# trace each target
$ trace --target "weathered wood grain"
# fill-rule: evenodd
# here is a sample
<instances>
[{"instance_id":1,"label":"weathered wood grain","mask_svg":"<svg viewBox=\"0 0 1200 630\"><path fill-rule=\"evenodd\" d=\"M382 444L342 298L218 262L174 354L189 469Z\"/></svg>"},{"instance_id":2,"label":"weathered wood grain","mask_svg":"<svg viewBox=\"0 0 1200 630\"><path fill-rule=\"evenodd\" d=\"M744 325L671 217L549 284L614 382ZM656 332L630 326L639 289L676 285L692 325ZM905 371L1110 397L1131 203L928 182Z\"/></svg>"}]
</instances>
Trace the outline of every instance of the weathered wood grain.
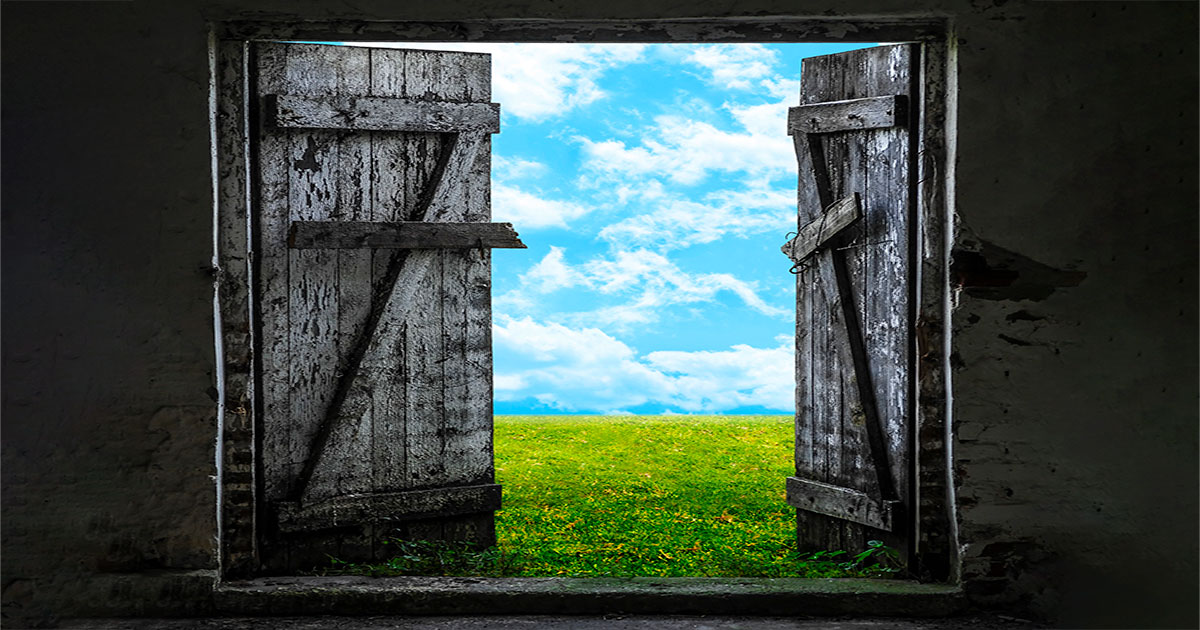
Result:
<instances>
[{"instance_id":1,"label":"weathered wood grain","mask_svg":"<svg viewBox=\"0 0 1200 630\"><path fill-rule=\"evenodd\" d=\"M799 509L865 525L885 531L892 531L894 522L893 517L900 502L893 500L881 500L859 491L839 486L796 477L788 477L786 482L788 504Z\"/></svg>"},{"instance_id":2,"label":"weathered wood grain","mask_svg":"<svg viewBox=\"0 0 1200 630\"><path fill-rule=\"evenodd\" d=\"M794 135L800 171L799 225L807 226L836 199L859 194L862 218L841 231L822 252L805 263L798 278L797 324L808 328L797 348L797 477L884 501L906 501L911 457L907 446L910 325L908 237L911 221L908 129L904 104L909 91L911 47L898 45L804 60L800 107L792 112L788 130ZM797 514L801 548L861 548L869 536L882 536L877 523L842 518L828 510ZM907 546L904 526L885 538L892 546Z\"/></svg>"},{"instance_id":3,"label":"weathered wood grain","mask_svg":"<svg viewBox=\"0 0 1200 630\"><path fill-rule=\"evenodd\" d=\"M386 249L447 249L526 248L510 223L333 221L293 221L289 236L288 247L299 249L352 249L363 248Z\"/></svg>"},{"instance_id":4,"label":"weathered wood grain","mask_svg":"<svg viewBox=\"0 0 1200 630\"><path fill-rule=\"evenodd\" d=\"M479 350L490 328L490 301L478 297L480 285L486 294L490 257L478 254L479 246L517 245L510 227L489 225L487 131L469 131L457 134L381 130L364 121L356 130L278 126L279 103L259 110L256 147L259 294L264 418L262 460L268 500L278 507L276 517L312 506L337 504L339 498L491 483L490 348ZM386 112L419 100L446 105L411 108L440 130L496 114L488 85L490 69L487 55L270 43L255 43L254 98L285 93L297 103L323 103L336 108L353 100ZM315 553L313 545L342 557L368 559L382 553L381 539L398 534L435 538L468 536L479 547L495 543L490 507L477 514L426 515L399 523L363 517L359 526L306 535L301 527L265 544L264 565L285 568ZM456 243L461 249L394 249L414 244L412 238ZM409 224L378 236L367 236L364 226L382 223ZM412 223L452 223L428 229ZM338 242L331 244L318 234L323 230Z\"/></svg>"},{"instance_id":5,"label":"weathered wood grain","mask_svg":"<svg viewBox=\"0 0 1200 630\"><path fill-rule=\"evenodd\" d=\"M290 165L288 161L291 139L287 134L268 132L259 124L253 146L255 203L250 218L255 230L255 249L257 253L254 278L258 325L258 366L259 402L261 406L259 438L263 471L264 501L279 500L286 494L288 485L300 465L290 455L294 438L291 428L290 366L289 252L280 245L285 243L290 219L289 201ZM251 65L257 69L255 94L281 90L286 84L285 67L288 49L281 46L252 45Z\"/></svg>"},{"instance_id":6,"label":"weathered wood grain","mask_svg":"<svg viewBox=\"0 0 1200 630\"><path fill-rule=\"evenodd\" d=\"M801 133L825 133L886 128L904 124L907 109L906 105L907 101L904 95L885 96L816 103L789 108L788 115L788 134L793 135Z\"/></svg>"},{"instance_id":7,"label":"weathered wood grain","mask_svg":"<svg viewBox=\"0 0 1200 630\"><path fill-rule=\"evenodd\" d=\"M307 447L323 429L324 418L334 398L346 358L338 352L348 350L340 329L342 306L339 299L343 289L357 293L362 280L339 272L340 252L290 251L292 266L290 283L296 293L290 303L293 341L291 346L293 429L292 458L304 462ZM339 206L338 201L344 196L355 197L349 190L363 178L356 168L362 156L363 144L332 130L309 129L286 132L292 140L290 221L327 221L344 219L346 212L361 212L361 208ZM304 45L289 48L286 70L289 85L315 97L366 90L370 51L364 49L331 54L328 46ZM360 414L338 427L338 441L348 449L361 449L367 445L364 427L371 419ZM353 489L345 487L362 473L359 462L351 460L342 476L328 481L330 494ZM342 172L342 148L346 149L349 170ZM343 177L352 179L343 187ZM305 474L303 465L297 475Z\"/></svg>"},{"instance_id":8,"label":"weathered wood grain","mask_svg":"<svg viewBox=\"0 0 1200 630\"><path fill-rule=\"evenodd\" d=\"M793 262L798 264L803 262L827 242L837 236L845 229L861 218L861 211L858 194L854 193L836 202L819 217L801 228L796 236L785 244L781 249Z\"/></svg>"},{"instance_id":9,"label":"weathered wood grain","mask_svg":"<svg viewBox=\"0 0 1200 630\"><path fill-rule=\"evenodd\" d=\"M404 482L416 485L435 482L445 467L441 450L431 450L429 434L442 436L440 380L432 378L429 364L431 354L440 357L440 312L442 287L429 277L433 266L441 264L442 251L413 250L392 258L373 301L376 305L345 368L345 375L334 388L324 418L302 452L303 460L290 496L312 500L328 495L342 469L338 462L358 455L329 440L333 431L361 417L374 398L378 373L360 369L361 362L392 355L398 344L403 344L409 363L406 367L404 430L408 444L406 458L409 472ZM416 212L429 221L455 215L462 207L454 203L455 185L479 147L467 133L462 135L468 139L446 144L427 179L427 190L419 192ZM317 478L331 480L310 488L310 482L324 464L326 470ZM385 449L394 447L377 439L373 443ZM396 331L401 329L404 336L397 339ZM427 300L413 299L423 295Z\"/></svg>"},{"instance_id":10,"label":"weathered wood grain","mask_svg":"<svg viewBox=\"0 0 1200 630\"><path fill-rule=\"evenodd\" d=\"M471 131L498 133L500 122L499 103L447 102L410 99L347 96L307 97L291 95L267 95L268 120L277 127L356 130L365 131L402 131L440 133Z\"/></svg>"},{"instance_id":11,"label":"weathered wood grain","mask_svg":"<svg viewBox=\"0 0 1200 630\"><path fill-rule=\"evenodd\" d=\"M464 351L465 379L462 424L447 450L461 462L457 469L462 483L488 483L493 481L493 433L491 317L491 250L463 252L463 285L465 346ZM489 186L491 136L483 135L479 140L480 146L463 188L466 221L491 221L490 184ZM476 55L464 58L463 67L466 73L467 99L485 101L491 100L491 56ZM453 535L452 528L467 528L480 540L495 539L493 520L476 519L461 525L447 525L447 536Z\"/></svg>"},{"instance_id":12,"label":"weathered wood grain","mask_svg":"<svg viewBox=\"0 0 1200 630\"><path fill-rule=\"evenodd\" d=\"M501 486L494 484L473 485L398 492L384 492L364 494L350 494L304 505L289 503L281 504L279 523L281 531L287 533L355 526L360 524L419 519L493 511L501 508Z\"/></svg>"}]
</instances>

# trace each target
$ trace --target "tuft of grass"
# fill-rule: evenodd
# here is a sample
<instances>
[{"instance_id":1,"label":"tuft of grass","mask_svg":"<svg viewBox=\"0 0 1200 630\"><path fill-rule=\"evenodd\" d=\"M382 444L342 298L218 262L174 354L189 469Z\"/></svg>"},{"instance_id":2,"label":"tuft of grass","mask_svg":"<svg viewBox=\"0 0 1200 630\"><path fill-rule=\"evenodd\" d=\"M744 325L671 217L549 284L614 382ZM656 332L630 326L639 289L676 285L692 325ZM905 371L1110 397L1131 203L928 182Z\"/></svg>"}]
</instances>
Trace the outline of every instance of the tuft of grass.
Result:
<instances>
[{"instance_id":1,"label":"tuft of grass","mask_svg":"<svg viewBox=\"0 0 1200 630\"><path fill-rule=\"evenodd\" d=\"M385 564L361 565L335 561L325 572L383 575L575 576L850 577L883 576L900 570L895 551L875 541L856 555L841 550L798 554L795 543L795 511L785 503L784 479L792 472L792 416L496 416L495 423L496 480L503 485L504 507L496 513L498 548L479 553L452 543L397 541L397 556Z\"/></svg>"},{"instance_id":2,"label":"tuft of grass","mask_svg":"<svg viewBox=\"0 0 1200 630\"><path fill-rule=\"evenodd\" d=\"M469 543L461 542L410 540L387 539L383 543L392 545L395 555L384 563L356 563L330 557L330 566L321 569L317 572L322 575L367 575L373 577L384 577L413 575L436 576L502 576L506 574L506 562L498 548L478 551Z\"/></svg>"}]
</instances>

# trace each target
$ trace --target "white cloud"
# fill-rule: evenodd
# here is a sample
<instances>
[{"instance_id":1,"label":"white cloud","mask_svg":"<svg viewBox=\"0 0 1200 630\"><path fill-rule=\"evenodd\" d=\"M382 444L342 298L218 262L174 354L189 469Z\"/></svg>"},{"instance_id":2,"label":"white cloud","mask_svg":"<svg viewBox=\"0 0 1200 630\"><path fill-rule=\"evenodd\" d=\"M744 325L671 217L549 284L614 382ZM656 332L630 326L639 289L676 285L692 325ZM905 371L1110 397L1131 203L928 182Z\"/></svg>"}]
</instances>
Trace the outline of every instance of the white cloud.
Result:
<instances>
[{"instance_id":1,"label":"white cloud","mask_svg":"<svg viewBox=\"0 0 1200 630\"><path fill-rule=\"evenodd\" d=\"M655 126L647 130L640 146L627 146L624 141L609 139L596 141L577 135L586 162L584 168L594 174L616 181L661 177L682 185L699 184L710 172L743 173L755 176L764 175L779 176L795 171L794 149L782 121L773 134L760 127L754 134L720 129L710 123L672 115L655 117Z\"/></svg>"},{"instance_id":2,"label":"white cloud","mask_svg":"<svg viewBox=\"0 0 1200 630\"><path fill-rule=\"evenodd\" d=\"M493 344L516 350L523 355L538 361L573 364L591 364L632 359L634 351L623 343L596 328L572 329L557 323L542 324L527 318L518 319L502 317L506 325L493 325Z\"/></svg>"},{"instance_id":3,"label":"white cloud","mask_svg":"<svg viewBox=\"0 0 1200 630\"><path fill-rule=\"evenodd\" d=\"M755 182L749 181L743 186L708 194L699 202L654 192L652 196L637 200L650 209L605 226L599 233L599 237L619 247L652 247L665 250L712 242L727 236L745 237L754 234L777 233L781 244L786 232L796 225L794 190L771 187L769 181Z\"/></svg>"},{"instance_id":4,"label":"white cloud","mask_svg":"<svg viewBox=\"0 0 1200 630\"><path fill-rule=\"evenodd\" d=\"M579 272L565 263L563 249L559 247L551 246L551 252L521 276L522 285L526 286L540 293L548 293L561 289L583 284L587 282Z\"/></svg>"},{"instance_id":5,"label":"white cloud","mask_svg":"<svg viewBox=\"0 0 1200 630\"><path fill-rule=\"evenodd\" d=\"M497 181L512 179L524 179L540 177L549 172L548 166L541 162L517 157L508 157L500 155L492 155L492 169L494 177Z\"/></svg>"},{"instance_id":6,"label":"white cloud","mask_svg":"<svg viewBox=\"0 0 1200 630\"><path fill-rule=\"evenodd\" d=\"M380 47L434 49L490 53L492 57L494 101L501 102L503 113L527 120L539 121L556 117L605 97L607 93L597 84L600 77L610 69L636 62L647 48L641 44L504 43L397 43L393 44L370 44Z\"/></svg>"},{"instance_id":7,"label":"white cloud","mask_svg":"<svg viewBox=\"0 0 1200 630\"><path fill-rule=\"evenodd\" d=\"M756 85L755 79L762 79L771 75L778 60L778 53L760 44L714 44L691 47L683 57L684 61L702 67L706 72L706 81L715 86L737 89L750 89Z\"/></svg>"},{"instance_id":8,"label":"white cloud","mask_svg":"<svg viewBox=\"0 0 1200 630\"><path fill-rule=\"evenodd\" d=\"M625 343L594 327L572 328L554 323L541 323L528 318L502 318L493 328L493 337L498 353L510 353L545 365L495 374L497 400L508 401L530 398L565 411L618 410L648 404L662 405L668 412L719 412L746 406L758 406L786 411L792 409L794 389L791 341L781 336L779 347L763 349L741 344L722 351L658 351L641 357Z\"/></svg>"},{"instance_id":9,"label":"white cloud","mask_svg":"<svg viewBox=\"0 0 1200 630\"><path fill-rule=\"evenodd\" d=\"M496 297L495 304L497 311L525 312L535 304L533 294L547 294L568 287L584 287L593 292L619 299L618 303L583 312L565 313L560 317L565 321L602 323L624 327L658 321L665 309L675 306L715 302L723 293L730 293L752 310L771 317L787 317L791 311L769 303L760 296L757 283L740 279L729 273L688 273L662 254L642 249L630 251L617 251L610 257L597 257L575 267L567 262L562 248L552 247L549 253L520 277L519 285L515 289Z\"/></svg>"},{"instance_id":10,"label":"white cloud","mask_svg":"<svg viewBox=\"0 0 1200 630\"><path fill-rule=\"evenodd\" d=\"M644 359L651 367L671 377L682 392L701 393L702 404L692 399L691 406L681 403L680 408L691 411L728 409L743 406L758 405L775 409L790 409L794 403L794 375L792 340L787 337L779 337L780 345L774 348L757 348L742 344L732 346L729 350L689 352L673 351L650 352Z\"/></svg>"},{"instance_id":11,"label":"white cloud","mask_svg":"<svg viewBox=\"0 0 1200 630\"><path fill-rule=\"evenodd\" d=\"M494 184L492 190L493 219L497 221L511 222L517 230L548 228L552 227L563 228L568 227L567 221L580 217L587 213L590 209L577 203L568 201L547 199L535 194L510 185Z\"/></svg>"},{"instance_id":12,"label":"white cloud","mask_svg":"<svg viewBox=\"0 0 1200 630\"><path fill-rule=\"evenodd\" d=\"M798 81L769 76L760 81L765 91L779 101L755 104L727 102L721 106L735 122L727 130L709 122L676 115L658 116L637 143L610 138L598 140L577 136L585 161L581 185L615 198L616 203L629 208L632 215L604 228L599 235L615 247L652 247L670 249L716 241L724 237L776 232L781 236L794 227L796 158L791 138L786 135L787 110L798 89ZM739 176L740 184L719 181L720 190L699 195L685 188L710 183L714 174Z\"/></svg>"}]
</instances>

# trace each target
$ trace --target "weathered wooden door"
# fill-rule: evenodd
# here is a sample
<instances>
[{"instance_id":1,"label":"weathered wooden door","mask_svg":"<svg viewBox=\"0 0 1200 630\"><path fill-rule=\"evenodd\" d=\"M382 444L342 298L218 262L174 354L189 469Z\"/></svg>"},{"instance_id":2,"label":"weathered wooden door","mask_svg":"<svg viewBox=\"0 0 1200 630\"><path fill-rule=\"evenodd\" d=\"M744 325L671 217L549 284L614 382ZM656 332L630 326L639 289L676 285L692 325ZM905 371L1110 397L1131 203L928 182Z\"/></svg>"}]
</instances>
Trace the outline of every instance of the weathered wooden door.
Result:
<instances>
[{"instance_id":1,"label":"weathered wooden door","mask_svg":"<svg viewBox=\"0 0 1200 630\"><path fill-rule=\"evenodd\" d=\"M898 44L803 60L799 106L789 110L789 134L793 136L799 166L798 235L783 247L797 274L796 411L796 475L787 479L787 502L797 508L798 540L802 549L861 550L871 538L904 549L907 545L911 468L912 255L915 194L913 171L913 74L914 46Z\"/></svg>"},{"instance_id":2,"label":"weathered wooden door","mask_svg":"<svg viewBox=\"0 0 1200 630\"><path fill-rule=\"evenodd\" d=\"M499 106L490 102L490 57L479 54L277 43L253 43L250 58L255 240L260 467L263 532L260 556L267 571L288 570L327 562L326 554L352 561L386 556L386 538L462 540L481 547L494 544L493 512L500 506L500 487L494 483L492 448L490 246L522 247L507 224L490 224L489 175L490 134L499 131Z\"/></svg>"}]
</instances>

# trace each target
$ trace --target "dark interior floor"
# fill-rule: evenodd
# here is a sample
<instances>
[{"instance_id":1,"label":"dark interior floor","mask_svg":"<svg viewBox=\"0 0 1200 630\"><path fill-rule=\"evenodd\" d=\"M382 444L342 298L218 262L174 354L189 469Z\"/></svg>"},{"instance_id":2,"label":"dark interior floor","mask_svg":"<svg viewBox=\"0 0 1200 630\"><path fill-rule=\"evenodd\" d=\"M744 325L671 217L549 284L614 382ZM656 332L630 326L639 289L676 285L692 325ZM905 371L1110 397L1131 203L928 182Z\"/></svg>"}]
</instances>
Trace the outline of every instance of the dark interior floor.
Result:
<instances>
[{"instance_id":1,"label":"dark interior floor","mask_svg":"<svg viewBox=\"0 0 1200 630\"><path fill-rule=\"evenodd\" d=\"M76 629L187 630L370 630L413 629L446 630L712 630L980 630L1013 630L1046 627L1028 621L992 615L929 619L875 618L804 618L697 616L613 616L596 617L548 616L406 617L287 617L176 619L82 619L62 622L58 627Z\"/></svg>"}]
</instances>

